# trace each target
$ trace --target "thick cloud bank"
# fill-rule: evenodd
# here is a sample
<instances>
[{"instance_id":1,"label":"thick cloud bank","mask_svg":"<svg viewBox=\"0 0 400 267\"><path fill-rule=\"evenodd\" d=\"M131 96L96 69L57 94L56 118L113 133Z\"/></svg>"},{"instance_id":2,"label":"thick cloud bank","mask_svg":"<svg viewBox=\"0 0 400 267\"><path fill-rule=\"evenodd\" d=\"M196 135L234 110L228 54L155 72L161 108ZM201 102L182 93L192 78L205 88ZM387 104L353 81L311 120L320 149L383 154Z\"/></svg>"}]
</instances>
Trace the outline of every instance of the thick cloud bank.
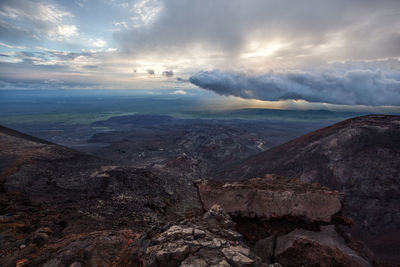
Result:
<instances>
[{"instance_id":1,"label":"thick cloud bank","mask_svg":"<svg viewBox=\"0 0 400 267\"><path fill-rule=\"evenodd\" d=\"M380 71L362 70L352 70L340 74L332 72L315 73L307 72L302 72L270 73L258 76L252 76L228 72L214 71L209 72L205 71L200 72L190 78L190 82L204 89L211 90L220 95L230 95L250 99L274 101L289 99L297 100L301 99L311 102L320 102L334 104L354 105L383 106L385 105L396 106L400 105L400 75L386 75Z\"/></svg>"}]
</instances>

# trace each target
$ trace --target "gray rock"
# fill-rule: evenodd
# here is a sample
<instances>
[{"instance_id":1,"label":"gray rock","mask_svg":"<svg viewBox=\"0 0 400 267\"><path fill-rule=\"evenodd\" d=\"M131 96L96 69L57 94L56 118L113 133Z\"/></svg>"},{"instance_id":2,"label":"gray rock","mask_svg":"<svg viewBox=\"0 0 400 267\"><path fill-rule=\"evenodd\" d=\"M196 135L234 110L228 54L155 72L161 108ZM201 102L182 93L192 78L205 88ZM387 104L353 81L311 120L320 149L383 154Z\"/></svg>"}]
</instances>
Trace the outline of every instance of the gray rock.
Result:
<instances>
[{"instance_id":1,"label":"gray rock","mask_svg":"<svg viewBox=\"0 0 400 267\"><path fill-rule=\"evenodd\" d=\"M248 253L248 249L241 247L228 247L230 248L226 248L222 249L223 255L227 258L228 262L234 266L251 266L254 262L255 261L248 257L243 253Z\"/></svg>"},{"instance_id":2,"label":"gray rock","mask_svg":"<svg viewBox=\"0 0 400 267\"><path fill-rule=\"evenodd\" d=\"M235 224L232 220L230 216L224 211L220 205L215 204L211 206L209 210L203 215L203 220L214 227L219 226L227 228L230 228L235 226Z\"/></svg>"},{"instance_id":3,"label":"gray rock","mask_svg":"<svg viewBox=\"0 0 400 267\"><path fill-rule=\"evenodd\" d=\"M208 266L207 262L203 259L199 257L193 256L191 256L186 259L180 264L180 267L206 267Z\"/></svg>"}]
</instances>

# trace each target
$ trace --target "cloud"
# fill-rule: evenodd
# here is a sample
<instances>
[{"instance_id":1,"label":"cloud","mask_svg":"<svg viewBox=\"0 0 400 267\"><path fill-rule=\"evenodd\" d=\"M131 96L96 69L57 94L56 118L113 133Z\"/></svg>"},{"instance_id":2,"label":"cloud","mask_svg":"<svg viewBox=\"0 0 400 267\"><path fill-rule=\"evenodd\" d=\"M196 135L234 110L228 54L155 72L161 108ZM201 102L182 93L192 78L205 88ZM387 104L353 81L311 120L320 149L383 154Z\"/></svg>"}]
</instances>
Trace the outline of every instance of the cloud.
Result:
<instances>
[{"instance_id":1,"label":"cloud","mask_svg":"<svg viewBox=\"0 0 400 267\"><path fill-rule=\"evenodd\" d=\"M170 93L168 94L175 95L185 95L188 93L186 91L179 89L181 90L177 90Z\"/></svg>"},{"instance_id":2,"label":"cloud","mask_svg":"<svg viewBox=\"0 0 400 267\"><path fill-rule=\"evenodd\" d=\"M97 40L92 41L91 45L95 47L101 48L106 46L107 44L104 40L100 39L95 39Z\"/></svg>"},{"instance_id":3,"label":"cloud","mask_svg":"<svg viewBox=\"0 0 400 267\"><path fill-rule=\"evenodd\" d=\"M75 3L82 8L83 6L84 8L84 6L87 2L89 0L75 0Z\"/></svg>"},{"instance_id":4,"label":"cloud","mask_svg":"<svg viewBox=\"0 0 400 267\"><path fill-rule=\"evenodd\" d=\"M280 72L290 69L307 70L331 62L348 62L335 75L344 76L347 71L368 70L376 72L370 62L387 58L397 59L377 64L388 66L383 72L384 80L396 80L400 53L400 33L398 29L400 0L313 0L293 1L271 0L231 0L227 1L215 0L187 1L177 0L105 0L99 1L77 0L0 0L0 7L0 63L0 75L24 78L57 79L69 81L85 81L121 84L129 88L153 88L166 87L176 90L178 85L186 89L188 77L201 70L218 69L227 73L245 72L263 73L270 68Z\"/></svg>"},{"instance_id":5,"label":"cloud","mask_svg":"<svg viewBox=\"0 0 400 267\"><path fill-rule=\"evenodd\" d=\"M24 49L27 47L21 46L14 46L10 45L0 42L0 45L11 49Z\"/></svg>"},{"instance_id":6,"label":"cloud","mask_svg":"<svg viewBox=\"0 0 400 267\"><path fill-rule=\"evenodd\" d=\"M175 73L171 70L169 71L164 71L163 70L162 75L168 77L172 77L174 74Z\"/></svg>"},{"instance_id":7,"label":"cloud","mask_svg":"<svg viewBox=\"0 0 400 267\"><path fill-rule=\"evenodd\" d=\"M56 79L44 79L40 80L34 79L16 79L4 78L0 77L0 89L8 89L6 90L13 89L50 89L105 89L105 86L97 83L79 82L75 82L67 81Z\"/></svg>"},{"instance_id":8,"label":"cloud","mask_svg":"<svg viewBox=\"0 0 400 267\"><path fill-rule=\"evenodd\" d=\"M179 77L175 79L177 80L176 81L180 83L189 82L189 80L187 79L181 78L183 77Z\"/></svg>"},{"instance_id":9,"label":"cloud","mask_svg":"<svg viewBox=\"0 0 400 267\"><path fill-rule=\"evenodd\" d=\"M162 3L156 0L138 0L133 6L131 10L133 14L131 18L133 28L137 28L151 24L157 16L160 11L161 11L162 7Z\"/></svg>"},{"instance_id":10,"label":"cloud","mask_svg":"<svg viewBox=\"0 0 400 267\"><path fill-rule=\"evenodd\" d=\"M276 73L272 72L262 75L257 76L217 71L206 71L200 72L190 77L190 82L204 89L207 89L221 95L230 95L248 99L253 99L275 101L290 99L295 100L305 100L309 102L318 102L334 104L353 105L381 106L388 105L396 106L400 105L400 73L396 76L387 77L382 71L360 70L351 70L343 73L327 72L290 72Z\"/></svg>"},{"instance_id":11,"label":"cloud","mask_svg":"<svg viewBox=\"0 0 400 267\"><path fill-rule=\"evenodd\" d=\"M0 2L0 31L1 35L0 40L4 41L8 43L16 44L26 40L39 42L44 37L51 40L62 41L67 41L79 35L79 31L76 25L70 24L69 20L74 17L72 14L64 10L61 7L54 4L45 3L29 0L4 0Z\"/></svg>"},{"instance_id":12,"label":"cloud","mask_svg":"<svg viewBox=\"0 0 400 267\"><path fill-rule=\"evenodd\" d=\"M79 35L78 28L74 25L58 25L56 29L48 32L48 38L51 40L55 40L60 41L69 40L73 37L75 37Z\"/></svg>"}]
</instances>

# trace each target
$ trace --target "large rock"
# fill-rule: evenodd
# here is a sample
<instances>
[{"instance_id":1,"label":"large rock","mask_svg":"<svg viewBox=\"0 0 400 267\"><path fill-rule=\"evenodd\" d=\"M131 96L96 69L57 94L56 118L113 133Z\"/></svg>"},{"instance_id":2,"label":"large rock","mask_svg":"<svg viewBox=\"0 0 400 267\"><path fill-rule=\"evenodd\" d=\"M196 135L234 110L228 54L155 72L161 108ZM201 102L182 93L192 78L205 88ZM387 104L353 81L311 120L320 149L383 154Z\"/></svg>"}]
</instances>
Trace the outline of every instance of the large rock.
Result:
<instances>
[{"instance_id":1,"label":"large rock","mask_svg":"<svg viewBox=\"0 0 400 267\"><path fill-rule=\"evenodd\" d=\"M331 222L333 216L339 213L342 208L343 195L336 191L333 191L315 184L305 184L296 179L291 179L268 174L265 178L256 178L244 181L226 182L221 182L204 180L197 183L199 194L202 202L205 209L210 209L214 204L218 204L229 214L233 216L261 218L265 220L289 217L294 217L305 220L309 222Z\"/></svg>"}]
</instances>

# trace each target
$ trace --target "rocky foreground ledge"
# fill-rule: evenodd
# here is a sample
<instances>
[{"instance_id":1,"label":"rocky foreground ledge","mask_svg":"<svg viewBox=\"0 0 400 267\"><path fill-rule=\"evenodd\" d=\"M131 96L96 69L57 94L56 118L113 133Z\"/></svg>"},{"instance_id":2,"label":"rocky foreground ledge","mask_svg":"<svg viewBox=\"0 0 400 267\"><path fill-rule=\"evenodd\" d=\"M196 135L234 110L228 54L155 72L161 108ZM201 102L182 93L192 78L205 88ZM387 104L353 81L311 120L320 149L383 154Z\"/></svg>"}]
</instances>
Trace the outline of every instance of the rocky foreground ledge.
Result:
<instances>
[{"instance_id":1,"label":"rocky foreground ledge","mask_svg":"<svg viewBox=\"0 0 400 267\"><path fill-rule=\"evenodd\" d=\"M139 266L294 266L373 266L373 261L366 250L358 243L353 241L337 227L342 224L349 224L351 220L342 216L343 196L336 191L332 191L315 184L311 185L302 183L298 180L270 175L263 178L259 178L238 182L229 182L201 181L197 183L199 196L204 206L208 211L201 217L190 218L160 230L147 233L135 242L132 259Z\"/></svg>"},{"instance_id":2,"label":"rocky foreground ledge","mask_svg":"<svg viewBox=\"0 0 400 267\"><path fill-rule=\"evenodd\" d=\"M337 191L333 191L316 184L306 184L297 179L293 179L280 176L268 175L263 178L258 178L250 179L244 182L223 182L203 180L197 183L200 197L205 209L210 209L216 202L228 213L236 217L254 217L261 218L265 220L292 217L304 220L308 222L323 222L327 223L331 222L333 217L341 212L343 204L343 195Z\"/></svg>"}]
</instances>

